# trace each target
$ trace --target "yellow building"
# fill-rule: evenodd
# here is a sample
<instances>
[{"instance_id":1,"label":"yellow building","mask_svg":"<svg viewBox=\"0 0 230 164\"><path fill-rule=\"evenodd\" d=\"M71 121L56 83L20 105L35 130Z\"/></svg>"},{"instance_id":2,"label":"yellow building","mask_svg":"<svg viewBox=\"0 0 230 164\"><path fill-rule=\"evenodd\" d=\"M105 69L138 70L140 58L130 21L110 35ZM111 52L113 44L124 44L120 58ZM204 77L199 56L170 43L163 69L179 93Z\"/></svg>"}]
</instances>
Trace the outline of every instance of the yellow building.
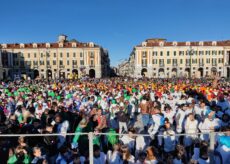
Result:
<instances>
[{"instance_id":1,"label":"yellow building","mask_svg":"<svg viewBox=\"0 0 230 164\"><path fill-rule=\"evenodd\" d=\"M148 39L139 45L135 46L130 56L130 67L133 67L130 72L130 76L138 77L142 77L142 76L158 78L183 77L208 77L218 75L222 77L230 77L230 40L224 41L215 41L183 42L168 42L164 39L155 39Z\"/></svg>"},{"instance_id":2,"label":"yellow building","mask_svg":"<svg viewBox=\"0 0 230 164\"><path fill-rule=\"evenodd\" d=\"M75 40L68 41L66 35L59 35L57 43L34 43L22 44L24 43L16 44L1 44L0 51L0 68L2 65L2 74L0 78L4 78L9 77L14 78L18 76L22 77L25 76L33 78L39 77L52 79L59 78L72 78L72 79L87 75L91 77L99 78L108 76L110 63L108 51L97 45L92 42L86 43L82 43Z\"/></svg>"}]
</instances>

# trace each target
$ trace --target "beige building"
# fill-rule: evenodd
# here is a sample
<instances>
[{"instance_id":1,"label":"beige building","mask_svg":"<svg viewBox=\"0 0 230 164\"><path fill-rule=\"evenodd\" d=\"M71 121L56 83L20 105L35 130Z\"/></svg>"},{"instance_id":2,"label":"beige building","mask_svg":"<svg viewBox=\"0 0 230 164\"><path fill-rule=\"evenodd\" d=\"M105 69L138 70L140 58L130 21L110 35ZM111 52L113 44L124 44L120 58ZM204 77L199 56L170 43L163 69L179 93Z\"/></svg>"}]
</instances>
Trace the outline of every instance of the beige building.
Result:
<instances>
[{"instance_id":1,"label":"beige building","mask_svg":"<svg viewBox=\"0 0 230 164\"><path fill-rule=\"evenodd\" d=\"M129 63L130 67L130 72L129 76L140 77L144 76L149 77L157 78L184 77L208 77L218 75L222 77L226 77L230 78L230 40L224 41L215 41L183 42L168 42L164 39L157 39L148 39L139 45L135 46L130 56Z\"/></svg>"},{"instance_id":2,"label":"beige building","mask_svg":"<svg viewBox=\"0 0 230 164\"><path fill-rule=\"evenodd\" d=\"M110 60L109 58L108 51L97 45L92 42L86 43L82 43L75 40L67 40L67 36L63 35L59 35L57 43L34 43L22 44L24 43L16 44L1 44L0 51L0 58L1 60L0 65L2 73L0 71L0 79L8 77L14 78L23 76L26 77L36 78L36 77L53 79L58 78L76 78L87 75L98 78L105 77L109 75Z\"/></svg>"}]
</instances>

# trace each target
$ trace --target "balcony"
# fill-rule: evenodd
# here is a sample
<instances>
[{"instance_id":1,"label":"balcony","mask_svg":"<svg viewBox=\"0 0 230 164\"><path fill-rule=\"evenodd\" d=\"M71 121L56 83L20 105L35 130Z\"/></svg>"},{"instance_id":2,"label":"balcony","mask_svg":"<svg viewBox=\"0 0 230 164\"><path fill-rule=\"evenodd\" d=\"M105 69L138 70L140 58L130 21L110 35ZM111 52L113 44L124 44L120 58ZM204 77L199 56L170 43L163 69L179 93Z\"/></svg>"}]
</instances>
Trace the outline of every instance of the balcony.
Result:
<instances>
[{"instance_id":1,"label":"balcony","mask_svg":"<svg viewBox=\"0 0 230 164\"><path fill-rule=\"evenodd\" d=\"M186 66L191 66L191 64L190 63L186 63Z\"/></svg>"},{"instance_id":2,"label":"balcony","mask_svg":"<svg viewBox=\"0 0 230 164\"><path fill-rule=\"evenodd\" d=\"M204 66L204 63L199 63L199 66Z\"/></svg>"},{"instance_id":3,"label":"balcony","mask_svg":"<svg viewBox=\"0 0 230 164\"><path fill-rule=\"evenodd\" d=\"M76 65L71 66L74 68L78 68L78 66Z\"/></svg>"},{"instance_id":4,"label":"balcony","mask_svg":"<svg viewBox=\"0 0 230 164\"><path fill-rule=\"evenodd\" d=\"M162 64L159 64L159 67L164 67L166 65Z\"/></svg>"},{"instance_id":5,"label":"balcony","mask_svg":"<svg viewBox=\"0 0 230 164\"><path fill-rule=\"evenodd\" d=\"M90 69L91 68L95 67L94 63L93 65L89 65Z\"/></svg>"},{"instance_id":6,"label":"balcony","mask_svg":"<svg viewBox=\"0 0 230 164\"><path fill-rule=\"evenodd\" d=\"M178 66L178 64L177 63L173 63L172 66Z\"/></svg>"},{"instance_id":7,"label":"balcony","mask_svg":"<svg viewBox=\"0 0 230 164\"><path fill-rule=\"evenodd\" d=\"M142 67L147 67L147 64L142 64Z\"/></svg>"},{"instance_id":8,"label":"balcony","mask_svg":"<svg viewBox=\"0 0 230 164\"><path fill-rule=\"evenodd\" d=\"M229 63L225 63L225 66L229 66L230 65L230 61Z\"/></svg>"},{"instance_id":9,"label":"balcony","mask_svg":"<svg viewBox=\"0 0 230 164\"><path fill-rule=\"evenodd\" d=\"M46 66L48 67L46 68L51 69L51 66L49 65Z\"/></svg>"},{"instance_id":10,"label":"balcony","mask_svg":"<svg viewBox=\"0 0 230 164\"><path fill-rule=\"evenodd\" d=\"M217 63L212 63L212 66L217 66Z\"/></svg>"},{"instance_id":11,"label":"balcony","mask_svg":"<svg viewBox=\"0 0 230 164\"><path fill-rule=\"evenodd\" d=\"M66 67L64 65L60 65L59 67L60 69L64 69Z\"/></svg>"}]
</instances>

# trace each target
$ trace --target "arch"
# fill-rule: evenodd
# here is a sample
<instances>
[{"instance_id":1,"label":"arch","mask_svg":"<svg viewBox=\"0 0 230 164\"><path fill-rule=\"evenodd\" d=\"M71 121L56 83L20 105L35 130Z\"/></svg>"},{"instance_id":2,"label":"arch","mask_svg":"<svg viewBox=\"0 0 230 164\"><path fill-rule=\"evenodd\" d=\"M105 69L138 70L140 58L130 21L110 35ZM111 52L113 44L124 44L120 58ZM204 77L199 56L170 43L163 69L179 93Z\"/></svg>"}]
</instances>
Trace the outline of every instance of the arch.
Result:
<instances>
[{"instance_id":1,"label":"arch","mask_svg":"<svg viewBox=\"0 0 230 164\"><path fill-rule=\"evenodd\" d=\"M65 74L64 70L60 70L59 73L59 78L61 79L65 79Z\"/></svg>"},{"instance_id":2,"label":"arch","mask_svg":"<svg viewBox=\"0 0 230 164\"><path fill-rule=\"evenodd\" d=\"M211 70L212 75L215 75L213 76L217 75L217 71L216 67L212 67Z\"/></svg>"},{"instance_id":3,"label":"arch","mask_svg":"<svg viewBox=\"0 0 230 164\"><path fill-rule=\"evenodd\" d=\"M191 72L190 68L185 68L185 73L186 71L185 75L186 77L190 77L191 76Z\"/></svg>"},{"instance_id":4,"label":"arch","mask_svg":"<svg viewBox=\"0 0 230 164\"><path fill-rule=\"evenodd\" d=\"M204 70L201 66L198 70L200 74L198 75L201 77L205 76L204 75Z\"/></svg>"},{"instance_id":5,"label":"arch","mask_svg":"<svg viewBox=\"0 0 230 164\"><path fill-rule=\"evenodd\" d=\"M46 72L47 76L46 76L48 80L52 79L52 70L48 69Z\"/></svg>"},{"instance_id":6,"label":"arch","mask_svg":"<svg viewBox=\"0 0 230 164\"><path fill-rule=\"evenodd\" d=\"M230 78L230 67L227 67L227 78Z\"/></svg>"},{"instance_id":7,"label":"arch","mask_svg":"<svg viewBox=\"0 0 230 164\"><path fill-rule=\"evenodd\" d=\"M173 68L172 71L172 77L176 77L177 75L177 68Z\"/></svg>"},{"instance_id":8,"label":"arch","mask_svg":"<svg viewBox=\"0 0 230 164\"><path fill-rule=\"evenodd\" d=\"M7 76L6 71L4 68L3 73L3 79L6 79Z\"/></svg>"},{"instance_id":9,"label":"arch","mask_svg":"<svg viewBox=\"0 0 230 164\"><path fill-rule=\"evenodd\" d=\"M145 77L147 74L147 69L145 68L144 67L141 71L141 75Z\"/></svg>"},{"instance_id":10,"label":"arch","mask_svg":"<svg viewBox=\"0 0 230 164\"><path fill-rule=\"evenodd\" d=\"M39 78L39 71L35 69L33 72L33 76L35 80L38 76Z\"/></svg>"},{"instance_id":11,"label":"arch","mask_svg":"<svg viewBox=\"0 0 230 164\"><path fill-rule=\"evenodd\" d=\"M95 70L94 69L90 69L89 72L89 77L91 78L95 78Z\"/></svg>"},{"instance_id":12,"label":"arch","mask_svg":"<svg viewBox=\"0 0 230 164\"><path fill-rule=\"evenodd\" d=\"M72 71L73 79L77 79L78 77L78 70L77 69L73 69Z\"/></svg>"},{"instance_id":13,"label":"arch","mask_svg":"<svg viewBox=\"0 0 230 164\"><path fill-rule=\"evenodd\" d=\"M164 78L165 73L163 72L165 72L163 68L161 68L158 70L159 76L160 78Z\"/></svg>"}]
</instances>

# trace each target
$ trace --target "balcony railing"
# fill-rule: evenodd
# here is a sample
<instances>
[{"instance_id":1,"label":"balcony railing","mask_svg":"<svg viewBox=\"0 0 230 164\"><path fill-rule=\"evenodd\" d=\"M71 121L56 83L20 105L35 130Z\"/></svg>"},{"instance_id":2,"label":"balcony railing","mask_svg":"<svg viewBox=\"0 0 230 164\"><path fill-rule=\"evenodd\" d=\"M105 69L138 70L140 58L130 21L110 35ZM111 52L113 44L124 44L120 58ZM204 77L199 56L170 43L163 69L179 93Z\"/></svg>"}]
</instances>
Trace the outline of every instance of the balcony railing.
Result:
<instances>
[{"instance_id":1,"label":"balcony railing","mask_svg":"<svg viewBox=\"0 0 230 164\"><path fill-rule=\"evenodd\" d=\"M164 67L166 65L162 64L159 64L159 67Z\"/></svg>"},{"instance_id":2,"label":"balcony railing","mask_svg":"<svg viewBox=\"0 0 230 164\"><path fill-rule=\"evenodd\" d=\"M78 68L78 66L77 65L73 65L73 68Z\"/></svg>"},{"instance_id":3,"label":"balcony railing","mask_svg":"<svg viewBox=\"0 0 230 164\"><path fill-rule=\"evenodd\" d=\"M217 66L217 63L212 63L212 66Z\"/></svg>"},{"instance_id":4,"label":"balcony railing","mask_svg":"<svg viewBox=\"0 0 230 164\"><path fill-rule=\"evenodd\" d=\"M64 65L60 65L59 68L64 69L66 67Z\"/></svg>"},{"instance_id":5,"label":"balcony railing","mask_svg":"<svg viewBox=\"0 0 230 164\"><path fill-rule=\"evenodd\" d=\"M204 66L204 63L199 63L199 66Z\"/></svg>"},{"instance_id":6,"label":"balcony railing","mask_svg":"<svg viewBox=\"0 0 230 164\"><path fill-rule=\"evenodd\" d=\"M174 66L178 66L178 64L176 63L171 64Z\"/></svg>"},{"instance_id":7,"label":"balcony railing","mask_svg":"<svg viewBox=\"0 0 230 164\"><path fill-rule=\"evenodd\" d=\"M142 64L142 67L147 67L147 64Z\"/></svg>"},{"instance_id":8,"label":"balcony railing","mask_svg":"<svg viewBox=\"0 0 230 164\"><path fill-rule=\"evenodd\" d=\"M191 64L190 63L186 63L186 66L191 66Z\"/></svg>"}]
</instances>

